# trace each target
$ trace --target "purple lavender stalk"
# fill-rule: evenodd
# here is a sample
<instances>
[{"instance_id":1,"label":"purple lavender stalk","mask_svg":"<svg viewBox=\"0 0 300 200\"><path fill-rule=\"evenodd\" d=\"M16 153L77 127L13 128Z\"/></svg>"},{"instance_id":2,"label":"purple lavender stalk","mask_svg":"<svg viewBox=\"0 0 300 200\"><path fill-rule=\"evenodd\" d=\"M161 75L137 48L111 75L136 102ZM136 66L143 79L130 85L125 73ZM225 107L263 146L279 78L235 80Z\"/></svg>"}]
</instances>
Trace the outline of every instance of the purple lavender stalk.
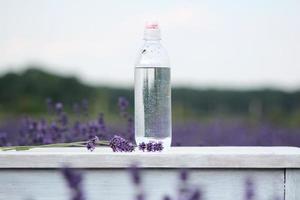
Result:
<instances>
[{"instance_id":1,"label":"purple lavender stalk","mask_svg":"<svg viewBox=\"0 0 300 200\"><path fill-rule=\"evenodd\" d=\"M135 148L133 144L127 140L119 136L115 135L110 141L109 145L115 153L116 152L130 152L134 151Z\"/></svg>"},{"instance_id":2,"label":"purple lavender stalk","mask_svg":"<svg viewBox=\"0 0 300 200\"><path fill-rule=\"evenodd\" d=\"M89 103L87 99L83 99L81 103L81 106L83 114L86 116L88 115L88 111L90 110L88 110L89 106Z\"/></svg>"},{"instance_id":3,"label":"purple lavender stalk","mask_svg":"<svg viewBox=\"0 0 300 200\"><path fill-rule=\"evenodd\" d=\"M191 197L187 200L201 200L202 198L202 194L200 190L199 189L195 189L191 194Z\"/></svg>"},{"instance_id":4,"label":"purple lavender stalk","mask_svg":"<svg viewBox=\"0 0 300 200\"><path fill-rule=\"evenodd\" d=\"M101 132L102 133L106 132L106 127L104 119L104 114L102 113L100 113L98 119L98 123L99 129Z\"/></svg>"},{"instance_id":5,"label":"purple lavender stalk","mask_svg":"<svg viewBox=\"0 0 300 200\"><path fill-rule=\"evenodd\" d=\"M129 168L132 179L132 182L136 188L136 192L137 192L135 196L135 199L138 200L145 200L145 195L142 189L140 188L142 188L141 181L140 171L139 167L135 164L134 164Z\"/></svg>"},{"instance_id":6,"label":"purple lavender stalk","mask_svg":"<svg viewBox=\"0 0 300 200\"><path fill-rule=\"evenodd\" d=\"M52 114L54 110L54 107L53 102L51 98L47 98L46 101L47 109L49 114Z\"/></svg>"},{"instance_id":7,"label":"purple lavender stalk","mask_svg":"<svg viewBox=\"0 0 300 200\"><path fill-rule=\"evenodd\" d=\"M180 170L180 181L182 182L186 182L188 180L189 174L187 169L184 168Z\"/></svg>"},{"instance_id":8,"label":"purple lavender stalk","mask_svg":"<svg viewBox=\"0 0 300 200\"><path fill-rule=\"evenodd\" d=\"M0 132L0 146L7 146L8 145L7 138L7 133L5 132Z\"/></svg>"},{"instance_id":9,"label":"purple lavender stalk","mask_svg":"<svg viewBox=\"0 0 300 200\"><path fill-rule=\"evenodd\" d=\"M163 150L164 148L162 143L161 142L157 142L151 141L150 142L145 144L146 143L140 143L139 145L139 149L143 151L147 150L149 152L159 152Z\"/></svg>"},{"instance_id":10,"label":"purple lavender stalk","mask_svg":"<svg viewBox=\"0 0 300 200\"><path fill-rule=\"evenodd\" d=\"M141 184L140 170L137 165L133 165L129 168L130 170L130 172L132 179L133 184L137 186Z\"/></svg>"},{"instance_id":11,"label":"purple lavender stalk","mask_svg":"<svg viewBox=\"0 0 300 200\"><path fill-rule=\"evenodd\" d=\"M136 200L145 200L145 195L142 193L136 195Z\"/></svg>"},{"instance_id":12,"label":"purple lavender stalk","mask_svg":"<svg viewBox=\"0 0 300 200\"><path fill-rule=\"evenodd\" d=\"M245 191L245 200L254 200L254 195L255 197L254 192L254 185L251 179L248 178L245 183L246 188Z\"/></svg>"},{"instance_id":13,"label":"purple lavender stalk","mask_svg":"<svg viewBox=\"0 0 300 200\"><path fill-rule=\"evenodd\" d=\"M59 102L55 104L55 110L58 115L62 113L61 112L63 111L63 104L60 102Z\"/></svg>"},{"instance_id":14,"label":"purple lavender stalk","mask_svg":"<svg viewBox=\"0 0 300 200\"><path fill-rule=\"evenodd\" d=\"M146 147L146 143L143 142L138 145L139 149L140 150L144 152L145 151L147 146Z\"/></svg>"},{"instance_id":15,"label":"purple lavender stalk","mask_svg":"<svg viewBox=\"0 0 300 200\"><path fill-rule=\"evenodd\" d=\"M86 199L82 188L82 183L83 177L82 179L82 174L78 172L73 169L68 167L65 167L61 169L61 171L72 193L70 200L84 200Z\"/></svg>"},{"instance_id":16,"label":"purple lavender stalk","mask_svg":"<svg viewBox=\"0 0 300 200\"><path fill-rule=\"evenodd\" d=\"M159 152L163 150L164 148L162 143L160 142L149 141L151 142L147 143L143 142L138 144L139 150L143 151L144 153L144 151L153 152Z\"/></svg>"},{"instance_id":17,"label":"purple lavender stalk","mask_svg":"<svg viewBox=\"0 0 300 200\"><path fill-rule=\"evenodd\" d=\"M118 100L118 104L120 111L124 111L128 108L129 104L128 100L124 97L119 97Z\"/></svg>"},{"instance_id":18,"label":"purple lavender stalk","mask_svg":"<svg viewBox=\"0 0 300 200\"><path fill-rule=\"evenodd\" d=\"M152 152L153 150L153 142L150 142L146 144L146 149L148 152Z\"/></svg>"},{"instance_id":19,"label":"purple lavender stalk","mask_svg":"<svg viewBox=\"0 0 300 200\"><path fill-rule=\"evenodd\" d=\"M95 136L89 140L86 145L87 149L91 151L93 151L95 149L96 145L99 140L100 139L96 136Z\"/></svg>"},{"instance_id":20,"label":"purple lavender stalk","mask_svg":"<svg viewBox=\"0 0 300 200\"><path fill-rule=\"evenodd\" d=\"M163 198L163 200L172 200L170 196L169 195L165 195Z\"/></svg>"},{"instance_id":21,"label":"purple lavender stalk","mask_svg":"<svg viewBox=\"0 0 300 200\"><path fill-rule=\"evenodd\" d=\"M155 152L159 151L159 152L163 150L164 148L162 142L157 142L153 144L153 151Z\"/></svg>"}]
</instances>

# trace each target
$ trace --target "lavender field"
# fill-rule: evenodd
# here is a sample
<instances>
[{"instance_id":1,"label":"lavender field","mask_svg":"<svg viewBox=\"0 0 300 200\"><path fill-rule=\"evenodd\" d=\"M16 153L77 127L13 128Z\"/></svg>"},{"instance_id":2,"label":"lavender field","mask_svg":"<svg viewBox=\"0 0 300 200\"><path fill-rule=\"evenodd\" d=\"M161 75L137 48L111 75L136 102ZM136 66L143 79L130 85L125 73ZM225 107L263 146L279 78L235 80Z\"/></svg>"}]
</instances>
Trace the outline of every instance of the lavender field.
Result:
<instances>
[{"instance_id":1,"label":"lavender field","mask_svg":"<svg viewBox=\"0 0 300 200\"><path fill-rule=\"evenodd\" d=\"M32 145L35 144L46 144L87 140L92 137L97 136L103 140L109 140L115 135L119 135L134 142L134 125L133 116L128 111L129 103L126 98L120 97L116 103L119 112L119 116L117 121L110 122L105 120L105 114L101 113L95 119L89 116L89 108L87 100L83 100L80 104L75 104L72 111L68 113L64 111L64 105L59 102L54 102L50 99L47 100L47 105L48 113L41 117L32 117L28 116L16 119L4 120L0 127L0 146ZM291 127L276 124L266 121L254 121L249 119L235 118L216 117L208 120L175 121L173 124L173 134L172 145L175 146L300 146L300 130L297 126Z\"/></svg>"},{"instance_id":2,"label":"lavender field","mask_svg":"<svg viewBox=\"0 0 300 200\"><path fill-rule=\"evenodd\" d=\"M133 92L132 88L118 88L87 85L79 81L76 77L62 76L41 70L37 67L28 69L20 73L7 73L0 77L0 146L20 145L45 144L83 140L85 141L96 135L103 140L111 139L116 134L134 142L134 120ZM271 89L245 90L230 90L183 88L172 88L172 129L173 135L172 146L245 146L249 145L266 146L300 146L300 91L290 92Z\"/></svg>"}]
</instances>

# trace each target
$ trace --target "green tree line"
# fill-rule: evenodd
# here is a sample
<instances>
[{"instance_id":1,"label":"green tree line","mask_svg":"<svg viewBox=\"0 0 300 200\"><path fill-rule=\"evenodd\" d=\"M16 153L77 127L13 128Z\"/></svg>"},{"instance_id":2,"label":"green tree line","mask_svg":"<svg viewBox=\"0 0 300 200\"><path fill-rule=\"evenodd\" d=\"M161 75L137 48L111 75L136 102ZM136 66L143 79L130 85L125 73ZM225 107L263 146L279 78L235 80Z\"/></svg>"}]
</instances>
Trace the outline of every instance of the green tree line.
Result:
<instances>
[{"instance_id":1,"label":"green tree line","mask_svg":"<svg viewBox=\"0 0 300 200\"><path fill-rule=\"evenodd\" d=\"M55 101L59 101L67 105L67 109L71 109L71 105L84 99L88 100L93 111L97 112L100 110L111 112L117 112L117 108L116 104L119 96L124 96L129 99L131 110L133 109L133 88L118 88L99 86L91 86L81 83L76 77L66 77L53 74L34 68L32 68L19 73L9 73L5 74L0 77L0 113L12 113L16 114L25 113L42 113L46 111L45 100L50 97ZM269 116L278 116L282 117L293 115L298 116L300 112L300 91L289 92L271 89L242 90L197 89L176 87L172 89L172 104L173 112L179 117L198 117L217 114L230 115L242 115Z\"/></svg>"}]
</instances>

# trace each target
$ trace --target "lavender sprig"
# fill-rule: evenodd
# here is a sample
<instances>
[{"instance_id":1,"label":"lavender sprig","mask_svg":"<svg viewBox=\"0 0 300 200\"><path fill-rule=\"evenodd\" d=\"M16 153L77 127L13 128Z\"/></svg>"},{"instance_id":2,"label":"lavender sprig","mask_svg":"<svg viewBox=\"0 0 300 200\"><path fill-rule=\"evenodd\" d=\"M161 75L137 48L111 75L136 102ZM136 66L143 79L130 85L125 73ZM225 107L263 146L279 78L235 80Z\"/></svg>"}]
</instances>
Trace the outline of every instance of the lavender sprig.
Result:
<instances>
[{"instance_id":1,"label":"lavender sprig","mask_svg":"<svg viewBox=\"0 0 300 200\"><path fill-rule=\"evenodd\" d=\"M139 146L139 150L143 151L144 153L144 151L153 152L159 152L163 150L164 148L162 142L157 142L151 141L147 143L144 142L140 143L139 142L138 148Z\"/></svg>"},{"instance_id":2,"label":"lavender sprig","mask_svg":"<svg viewBox=\"0 0 300 200\"><path fill-rule=\"evenodd\" d=\"M143 153L146 149L146 147L147 147L145 142L141 142L143 143L139 143L138 147L139 145L139 150L143 151Z\"/></svg>"},{"instance_id":3,"label":"lavender sprig","mask_svg":"<svg viewBox=\"0 0 300 200\"><path fill-rule=\"evenodd\" d=\"M111 147L114 152L130 152L134 151L135 147L132 143L125 139L119 136L115 135L110 141L109 146Z\"/></svg>"},{"instance_id":4,"label":"lavender sprig","mask_svg":"<svg viewBox=\"0 0 300 200\"><path fill-rule=\"evenodd\" d=\"M98 146L109 146L115 152L132 152L134 151L136 146L134 144L118 135L115 135L110 141L100 140L97 136L93 136L92 138L87 141L83 141L64 143L57 143L40 145L30 146L18 146L0 147L0 150L6 151L11 150L18 150L16 151L24 150L28 150L33 148L58 147L85 147L90 151L94 151L97 145ZM163 150L164 148L161 142L156 142L150 141L152 142L146 143L143 142L138 145L139 150L143 151L152 152L159 152Z\"/></svg>"},{"instance_id":5,"label":"lavender sprig","mask_svg":"<svg viewBox=\"0 0 300 200\"><path fill-rule=\"evenodd\" d=\"M91 151L93 151L95 149L96 145L99 140L100 139L96 136L95 136L89 140L86 145L87 149Z\"/></svg>"}]
</instances>

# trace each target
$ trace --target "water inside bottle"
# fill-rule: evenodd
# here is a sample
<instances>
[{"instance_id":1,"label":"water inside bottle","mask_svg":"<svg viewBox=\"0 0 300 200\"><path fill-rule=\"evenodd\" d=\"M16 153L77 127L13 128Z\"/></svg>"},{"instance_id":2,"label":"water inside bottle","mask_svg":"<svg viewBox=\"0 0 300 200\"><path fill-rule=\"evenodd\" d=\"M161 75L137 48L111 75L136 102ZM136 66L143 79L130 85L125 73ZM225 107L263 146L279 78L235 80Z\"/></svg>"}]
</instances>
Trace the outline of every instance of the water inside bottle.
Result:
<instances>
[{"instance_id":1,"label":"water inside bottle","mask_svg":"<svg viewBox=\"0 0 300 200\"><path fill-rule=\"evenodd\" d=\"M159 141L163 142L164 147L169 147L171 144L171 96L170 73L170 68L166 67L136 67L135 70L135 127L136 141L137 143L153 141Z\"/></svg>"}]
</instances>

